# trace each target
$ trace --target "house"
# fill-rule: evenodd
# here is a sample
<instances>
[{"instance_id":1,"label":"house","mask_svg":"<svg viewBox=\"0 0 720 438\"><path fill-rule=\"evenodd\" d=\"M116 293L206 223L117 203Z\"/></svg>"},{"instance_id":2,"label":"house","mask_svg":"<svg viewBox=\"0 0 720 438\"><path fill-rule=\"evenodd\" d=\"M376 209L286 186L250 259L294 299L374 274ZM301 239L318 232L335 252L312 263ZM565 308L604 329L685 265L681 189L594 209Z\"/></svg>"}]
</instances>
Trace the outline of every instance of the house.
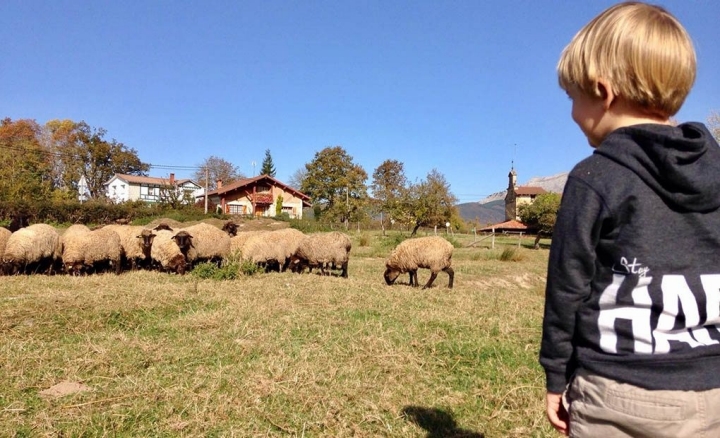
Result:
<instances>
[{"instance_id":1,"label":"house","mask_svg":"<svg viewBox=\"0 0 720 438\"><path fill-rule=\"evenodd\" d=\"M517 186L517 175L513 167L508 175L509 181L507 192L505 199L505 221L519 221L519 215L518 215L520 206L530 204L533 202L538 195L546 193L546 190L541 187L531 186Z\"/></svg>"},{"instance_id":2,"label":"house","mask_svg":"<svg viewBox=\"0 0 720 438\"><path fill-rule=\"evenodd\" d=\"M219 207L222 212L229 214L248 215L271 217L276 216L276 204L282 195L282 212L287 214L292 218L302 219L303 207L310 207L310 197L268 175L262 175L254 177L241 179L223 186L222 181L217 181L217 189L208 192L208 200ZM200 195L198 201L203 201L204 196Z\"/></svg>"},{"instance_id":3,"label":"house","mask_svg":"<svg viewBox=\"0 0 720 438\"><path fill-rule=\"evenodd\" d=\"M107 198L117 203L128 201L144 201L152 203L174 199L178 199L185 203L193 203L197 196L202 196L204 190L200 185L189 179L175 179L174 173L170 173L169 178L163 178L121 174L117 173L108 182L104 183Z\"/></svg>"}]
</instances>

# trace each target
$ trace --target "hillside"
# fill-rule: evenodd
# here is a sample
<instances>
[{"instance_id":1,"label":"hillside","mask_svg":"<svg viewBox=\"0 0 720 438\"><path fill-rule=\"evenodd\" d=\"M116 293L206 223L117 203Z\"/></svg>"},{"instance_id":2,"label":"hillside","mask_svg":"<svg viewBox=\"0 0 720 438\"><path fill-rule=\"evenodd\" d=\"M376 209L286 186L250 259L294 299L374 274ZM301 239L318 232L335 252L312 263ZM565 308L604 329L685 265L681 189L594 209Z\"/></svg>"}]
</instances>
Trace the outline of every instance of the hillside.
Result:
<instances>
[{"instance_id":1,"label":"hillside","mask_svg":"<svg viewBox=\"0 0 720 438\"><path fill-rule=\"evenodd\" d=\"M505 219L504 206L504 201L507 190L502 190L491 195L477 202L464 203L457 205L462 218L467 221L477 221L482 225L497 223L501 222ZM551 176L543 177L534 177L520 186L539 186L550 192L561 193L567 179L568 173L566 172Z\"/></svg>"}]
</instances>

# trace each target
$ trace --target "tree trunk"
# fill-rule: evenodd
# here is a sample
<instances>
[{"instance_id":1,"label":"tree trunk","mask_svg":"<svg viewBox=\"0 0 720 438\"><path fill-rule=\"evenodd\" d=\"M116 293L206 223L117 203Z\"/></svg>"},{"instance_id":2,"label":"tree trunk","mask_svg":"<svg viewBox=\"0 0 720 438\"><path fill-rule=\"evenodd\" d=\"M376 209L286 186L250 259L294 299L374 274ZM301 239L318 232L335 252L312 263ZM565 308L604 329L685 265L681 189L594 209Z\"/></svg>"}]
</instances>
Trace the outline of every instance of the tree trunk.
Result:
<instances>
[{"instance_id":1,"label":"tree trunk","mask_svg":"<svg viewBox=\"0 0 720 438\"><path fill-rule=\"evenodd\" d=\"M539 242L541 238L541 234L539 231L536 236L536 238L534 244L534 249L539 249Z\"/></svg>"},{"instance_id":2,"label":"tree trunk","mask_svg":"<svg viewBox=\"0 0 720 438\"><path fill-rule=\"evenodd\" d=\"M415 236L418 229L419 229L420 225L419 223L416 223L411 233L411 237Z\"/></svg>"}]
</instances>

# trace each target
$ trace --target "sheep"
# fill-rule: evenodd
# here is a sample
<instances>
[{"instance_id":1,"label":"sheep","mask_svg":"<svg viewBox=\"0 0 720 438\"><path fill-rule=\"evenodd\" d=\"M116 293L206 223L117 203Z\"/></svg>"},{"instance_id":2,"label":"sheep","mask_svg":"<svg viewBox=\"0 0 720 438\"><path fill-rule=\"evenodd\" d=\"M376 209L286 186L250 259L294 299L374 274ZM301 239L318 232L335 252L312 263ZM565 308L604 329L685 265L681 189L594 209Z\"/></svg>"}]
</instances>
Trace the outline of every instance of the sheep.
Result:
<instances>
[{"instance_id":1,"label":"sheep","mask_svg":"<svg viewBox=\"0 0 720 438\"><path fill-rule=\"evenodd\" d=\"M185 274L187 267L187 262L185 257L177 243L175 233L168 230L157 230L155 235L151 249L151 255L153 262L160 266L161 269L167 272L174 272L181 275Z\"/></svg>"},{"instance_id":2,"label":"sheep","mask_svg":"<svg viewBox=\"0 0 720 438\"><path fill-rule=\"evenodd\" d=\"M2 227L0 227L0 262L2 259L2 257L4 253L5 247L9 238L12 233L9 229Z\"/></svg>"},{"instance_id":3,"label":"sheep","mask_svg":"<svg viewBox=\"0 0 720 438\"><path fill-rule=\"evenodd\" d=\"M261 234L269 232L265 230L260 230L256 231L248 231L240 232L231 237L230 255L241 254L246 243L250 237Z\"/></svg>"},{"instance_id":4,"label":"sheep","mask_svg":"<svg viewBox=\"0 0 720 438\"><path fill-rule=\"evenodd\" d=\"M430 288L439 271L445 271L449 277L448 289L453 287L454 273L451 264L453 245L444 238L437 236L430 236L405 240L394 249L386 261L386 269L384 275L385 280L388 285L392 285L399 275L404 272L409 272L411 286L418 286L417 272L418 268L426 268L431 270L431 276L423 289Z\"/></svg>"},{"instance_id":5,"label":"sheep","mask_svg":"<svg viewBox=\"0 0 720 438\"><path fill-rule=\"evenodd\" d=\"M120 236L111 228L105 227L90 231L85 225L73 225L62 235L63 249L62 258L66 271L70 274L76 275L81 273L102 272L112 267L117 275L122 271L121 259L123 251Z\"/></svg>"},{"instance_id":6,"label":"sheep","mask_svg":"<svg viewBox=\"0 0 720 438\"><path fill-rule=\"evenodd\" d=\"M220 264L224 258L230 254L231 239L227 233L212 225L205 223L199 223L197 224L183 228L175 235L177 243L189 263L193 264L205 261L209 261Z\"/></svg>"},{"instance_id":7,"label":"sheep","mask_svg":"<svg viewBox=\"0 0 720 438\"><path fill-rule=\"evenodd\" d=\"M103 228L114 230L120 237L121 244L123 251L123 265L128 268L134 270L140 267L149 267L151 260L151 249L155 235L152 231L141 226L119 225L110 224Z\"/></svg>"},{"instance_id":8,"label":"sheep","mask_svg":"<svg viewBox=\"0 0 720 438\"><path fill-rule=\"evenodd\" d=\"M287 228L252 236L248 239L243 248L242 252L243 260L249 260L259 265L264 266L268 270L276 267L278 271L282 272L288 267L290 259L297 249L300 242L305 236L301 231L295 229Z\"/></svg>"},{"instance_id":9,"label":"sheep","mask_svg":"<svg viewBox=\"0 0 720 438\"><path fill-rule=\"evenodd\" d=\"M59 263L62 253L62 244L59 234L52 226L44 224L35 224L18 230L9 235L2 258L3 270L9 274L41 272L49 274L59 271Z\"/></svg>"},{"instance_id":10,"label":"sheep","mask_svg":"<svg viewBox=\"0 0 720 438\"><path fill-rule=\"evenodd\" d=\"M309 267L311 271L313 267L319 267L323 275L325 275L325 265L330 266L337 267L342 270L341 276L348 279L348 269L349 253L351 249L351 242L349 238L346 234L335 231L333 232L312 234L307 236L301 240L296 251L291 258L290 263L293 272L302 272L305 267Z\"/></svg>"}]
</instances>

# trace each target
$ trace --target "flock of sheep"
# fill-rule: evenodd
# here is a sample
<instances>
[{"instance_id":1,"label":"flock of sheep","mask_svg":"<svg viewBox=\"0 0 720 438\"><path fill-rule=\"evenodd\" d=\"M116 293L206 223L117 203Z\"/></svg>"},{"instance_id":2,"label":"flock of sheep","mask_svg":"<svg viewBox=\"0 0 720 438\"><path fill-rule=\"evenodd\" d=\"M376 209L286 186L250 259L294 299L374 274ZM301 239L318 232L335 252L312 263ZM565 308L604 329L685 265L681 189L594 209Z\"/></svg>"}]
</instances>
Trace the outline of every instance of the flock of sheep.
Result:
<instances>
[{"instance_id":1,"label":"flock of sheep","mask_svg":"<svg viewBox=\"0 0 720 438\"><path fill-rule=\"evenodd\" d=\"M237 224L229 220L221 229L210 224L202 223L174 229L163 223L153 228L127 225L108 225L92 230L83 224L72 225L61 234L54 227L44 224L33 224L11 233L8 229L0 227L0 274L7 275L39 273L51 274L64 273L72 275L99 273L111 271L120 274L123 270L152 269L183 274L201 262L221 263L232 256L251 262L267 270L301 272L315 268L325 275L327 270L340 270L340 276L347 278L351 241L346 234L336 231L308 234L290 228L272 231L254 231L238 232ZM454 273L451 266L453 246L442 237L433 236L406 240L398 245L386 261L385 282L391 286L401 273L409 273L409 284L417 287L417 268L431 269L431 275L425 287L430 287L440 271L446 272L450 278L448 287L452 288Z\"/></svg>"}]
</instances>

